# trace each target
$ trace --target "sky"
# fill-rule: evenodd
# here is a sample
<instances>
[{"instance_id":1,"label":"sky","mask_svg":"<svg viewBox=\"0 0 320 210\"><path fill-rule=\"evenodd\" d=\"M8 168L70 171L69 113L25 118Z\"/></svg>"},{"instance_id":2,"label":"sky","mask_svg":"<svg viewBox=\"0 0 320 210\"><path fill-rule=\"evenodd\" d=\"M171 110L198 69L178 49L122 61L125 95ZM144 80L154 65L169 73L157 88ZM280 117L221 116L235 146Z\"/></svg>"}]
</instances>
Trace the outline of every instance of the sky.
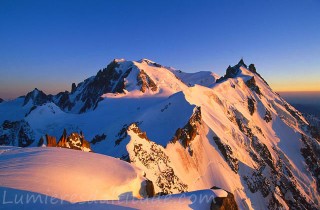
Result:
<instances>
[{"instance_id":1,"label":"sky","mask_svg":"<svg viewBox=\"0 0 320 210\"><path fill-rule=\"evenodd\" d=\"M0 0L0 98L8 99L23 95L37 87L47 93L55 93L70 89L73 82L78 83L95 74L115 58L124 58L128 60L151 59L163 65L170 66L186 72L194 72L203 70L212 71L223 76L228 65L235 65L242 57L247 64L254 63L258 71L276 91L320 91L320 0L213 0L209 1L197 0L161 0L157 1L137 0L90 0L85 1L79 0Z\"/></svg>"}]
</instances>

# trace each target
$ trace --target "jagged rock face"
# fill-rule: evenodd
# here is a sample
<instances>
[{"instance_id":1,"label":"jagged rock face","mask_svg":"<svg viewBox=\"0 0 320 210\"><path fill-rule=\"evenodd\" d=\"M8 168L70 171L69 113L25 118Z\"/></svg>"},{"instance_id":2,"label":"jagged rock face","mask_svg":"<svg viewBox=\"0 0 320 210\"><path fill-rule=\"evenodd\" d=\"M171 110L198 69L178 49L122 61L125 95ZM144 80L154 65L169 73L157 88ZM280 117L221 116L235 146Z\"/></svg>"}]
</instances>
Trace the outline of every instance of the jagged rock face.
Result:
<instances>
[{"instance_id":1,"label":"jagged rock face","mask_svg":"<svg viewBox=\"0 0 320 210\"><path fill-rule=\"evenodd\" d=\"M256 69L254 64L250 64L249 66L249 70L253 73L257 73Z\"/></svg>"},{"instance_id":2,"label":"jagged rock face","mask_svg":"<svg viewBox=\"0 0 320 210\"><path fill-rule=\"evenodd\" d=\"M52 101L52 97L51 95L47 95L43 92L40 89L39 91L36 87L32 92L29 92L25 97L23 105L26 105L31 99L34 106L39 106Z\"/></svg>"},{"instance_id":3,"label":"jagged rock face","mask_svg":"<svg viewBox=\"0 0 320 210\"><path fill-rule=\"evenodd\" d=\"M255 110L255 106L254 99L250 98L247 99L248 107L249 111L252 116Z\"/></svg>"},{"instance_id":4,"label":"jagged rock face","mask_svg":"<svg viewBox=\"0 0 320 210\"><path fill-rule=\"evenodd\" d=\"M303 122L302 117L303 117L301 113L296 110L293 109L288 103L284 102L284 106L289 113L296 119L297 119L298 122L301 123Z\"/></svg>"},{"instance_id":5,"label":"jagged rock face","mask_svg":"<svg viewBox=\"0 0 320 210\"><path fill-rule=\"evenodd\" d=\"M82 103L82 106L75 112L83 113L90 109L94 109L99 101L101 96L105 93L123 93L123 89L125 88L125 84L124 80L128 75L131 72L132 68L128 68L123 71L118 69L120 65L118 61L114 60L105 68L99 71L96 76L92 77L77 85L73 84L72 87L71 93L67 92L60 93L55 96L54 99L55 102L58 106L67 111L71 111L77 103Z\"/></svg>"},{"instance_id":6,"label":"jagged rock face","mask_svg":"<svg viewBox=\"0 0 320 210\"><path fill-rule=\"evenodd\" d=\"M316 179L317 187L318 192L320 193L320 146L311 140L311 139L304 135L302 135L301 140L305 146L300 150L302 155L305 159L306 163L308 166L308 168L313 174Z\"/></svg>"},{"instance_id":7,"label":"jagged rock face","mask_svg":"<svg viewBox=\"0 0 320 210\"><path fill-rule=\"evenodd\" d=\"M85 85L85 87L80 94L77 94L76 99L81 100L84 104L79 112L82 113L89 109L94 108L97 104L102 94L110 92L112 93L117 92L123 92L124 82L123 78L130 72L130 69L125 72L119 72L115 70L120 65L115 61L114 61L108 65L106 69L100 70L94 78L94 79L87 82L85 81L83 85L79 84L77 89ZM126 74L123 77L122 74Z\"/></svg>"},{"instance_id":8,"label":"jagged rock face","mask_svg":"<svg viewBox=\"0 0 320 210\"><path fill-rule=\"evenodd\" d=\"M52 136L49 136L47 133L45 137L46 137L47 146L50 147L55 147L57 145L56 140L56 138Z\"/></svg>"},{"instance_id":9,"label":"jagged rock face","mask_svg":"<svg viewBox=\"0 0 320 210\"><path fill-rule=\"evenodd\" d=\"M157 87L154 81L146 74L144 70L141 70L138 75L137 78L137 85L141 87L140 89L142 93L146 92L147 89L150 89L152 91L157 91L158 88Z\"/></svg>"},{"instance_id":10,"label":"jagged rock face","mask_svg":"<svg viewBox=\"0 0 320 210\"><path fill-rule=\"evenodd\" d=\"M201 119L202 121L201 114L201 108L197 106L193 114L190 118L187 124L182 128L177 129L175 135L171 141L174 143L178 141L180 141L184 148L190 147L189 146L191 142L196 136L198 132L198 128L201 124Z\"/></svg>"},{"instance_id":11,"label":"jagged rock face","mask_svg":"<svg viewBox=\"0 0 320 210\"><path fill-rule=\"evenodd\" d=\"M269 86L268 84L260 74L258 73L254 64L250 64L248 68L249 70L250 71L255 74L259 76L265 84Z\"/></svg>"},{"instance_id":12,"label":"jagged rock face","mask_svg":"<svg viewBox=\"0 0 320 210\"><path fill-rule=\"evenodd\" d=\"M320 144L320 126L315 126L311 125L309 129L310 129L310 132L313 138L316 139Z\"/></svg>"},{"instance_id":13,"label":"jagged rock face","mask_svg":"<svg viewBox=\"0 0 320 210\"><path fill-rule=\"evenodd\" d=\"M245 60L241 59L240 60L236 66L240 67L241 66L245 66L243 67L247 68L247 66L244 61Z\"/></svg>"},{"instance_id":14,"label":"jagged rock face","mask_svg":"<svg viewBox=\"0 0 320 210\"><path fill-rule=\"evenodd\" d=\"M252 78L247 81L246 84L250 89L254 91L260 96L262 95L262 94L259 87L256 85L256 82L253 76Z\"/></svg>"},{"instance_id":15,"label":"jagged rock face","mask_svg":"<svg viewBox=\"0 0 320 210\"><path fill-rule=\"evenodd\" d=\"M268 205L268 209L285 209L289 207L291 209L316 209L315 205L311 204L299 190L301 186L294 175L293 167L290 162L286 159L281 151L275 147L272 148L273 156L269 149L255 133L260 132L263 138L264 137L263 133L258 129L254 132L249 120L236 110L229 112L229 120L238 126L239 130L248 138L250 147L246 149L252 159L256 164L255 169L246 174L242 174L242 179L245 184L252 193L260 192L263 197L267 200ZM310 165L309 170L312 171L314 177L318 177L319 156L314 155L319 153L319 149L317 150L315 146L311 146L311 140L302 140L305 146L301 150L301 152L305 158L307 163L316 162L313 166ZM232 169L234 168L232 163L233 157L227 154L232 153L226 149L224 145L221 143L219 150L225 151L225 158ZM272 120L271 113L268 113L266 123L270 122ZM296 121L302 122L302 120L299 116ZM293 109L292 111L293 115L298 115Z\"/></svg>"},{"instance_id":16,"label":"jagged rock face","mask_svg":"<svg viewBox=\"0 0 320 210\"><path fill-rule=\"evenodd\" d=\"M240 71L239 67L240 68L242 66L246 67L246 65L243 60L244 59L241 59L238 64L232 67L229 65L226 71L226 74L222 77L218 79L217 78L217 83L219 83L224 81L229 78L235 78L238 74Z\"/></svg>"},{"instance_id":17,"label":"jagged rock face","mask_svg":"<svg viewBox=\"0 0 320 210\"><path fill-rule=\"evenodd\" d=\"M238 159L234 157L233 152L230 146L222 143L220 139L220 138L215 136L213 139L217 145L218 147L218 148L231 168L235 173L238 173L239 167L239 163Z\"/></svg>"},{"instance_id":18,"label":"jagged rock face","mask_svg":"<svg viewBox=\"0 0 320 210\"><path fill-rule=\"evenodd\" d=\"M31 128L30 127L29 123L24 120L18 121L13 121L5 120L0 127L0 145L8 145L13 146L26 147L33 143L34 141L34 134Z\"/></svg>"},{"instance_id":19,"label":"jagged rock face","mask_svg":"<svg viewBox=\"0 0 320 210\"><path fill-rule=\"evenodd\" d=\"M188 186L182 182L176 174L171 164L172 164L163 147L152 142L148 138L145 132L142 132L136 123L130 124L127 129L127 136L130 137L130 142L126 147L129 154L129 159L131 163L143 169L146 173L146 177L153 182L155 186L155 190L156 194L169 194L183 192L187 191Z\"/></svg>"},{"instance_id":20,"label":"jagged rock face","mask_svg":"<svg viewBox=\"0 0 320 210\"><path fill-rule=\"evenodd\" d=\"M58 93L55 97L57 99L55 100L57 105L61 108L61 109L70 111L75 104L76 103L72 103L69 98L69 92L67 91L63 92Z\"/></svg>"},{"instance_id":21,"label":"jagged rock face","mask_svg":"<svg viewBox=\"0 0 320 210\"><path fill-rule=\"evenodd\" d=\"M239 71L240 70L234 67L229 66L226 71L225 79L226 78L234 78L237 74Z\"/></svg>"},{"instance_id":22,"label":"jagged rock face","mask_svg":"<svg viewBox=\"0 0 320 210\"><path fill-rule=\"evenodd\" d=\"M271 113L267 108L266 110L266 114L265 112L264 120L268 123L272 121L272 117Z\"/></svg>"}]
</instances>

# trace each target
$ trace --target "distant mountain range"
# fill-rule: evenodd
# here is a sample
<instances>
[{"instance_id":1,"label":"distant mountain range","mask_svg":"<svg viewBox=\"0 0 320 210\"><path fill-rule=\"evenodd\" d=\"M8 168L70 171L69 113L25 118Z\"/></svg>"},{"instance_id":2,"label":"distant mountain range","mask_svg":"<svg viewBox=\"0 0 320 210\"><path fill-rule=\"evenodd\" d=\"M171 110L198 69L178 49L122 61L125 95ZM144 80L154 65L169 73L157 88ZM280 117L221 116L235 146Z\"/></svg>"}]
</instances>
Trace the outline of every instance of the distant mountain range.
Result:
<instances>
[{"instance_id":1,"label":"distant mountain range","mask_svg":"<svg viewBox=\"0 0 320 210\"><path fill-rule=\"evenodd\" d=\"M280 92L280 95L296 108L302 113L314 115L320 118L320 92Z\"/></svg>"},{"instance_id":2,"label":"distant mountain range","mask_svg":"<svg viewBox=\"0 0 320 210\"><path fill-rule=\"evenodd\" d=\"M297 110L271 89L269 85L258 72L254 64L246 65L242 59L236 65L228 67L224 76L220 77L211 72L186 73L157 63L147 59L136 61L127 61L123 59L115 59L106 67L93 76L78 84L71 84L71 90L49 96L40 90L36 89L17 99L0 103L0 145L26 147L60 147L92 152L114 157L142 172L144 178L131 181L140 186L145 179L151 182L155 196L208 189L214 186L221 188L233 194L239 209L320 209L320 129L316 123L307 119ZM15 184L10 181L15 174L6 173L0 164L0 185L17 189L46 194L41 187L25 188L23 183ZM139 195L138 191L134 191L134 197L146 196L147 192ZM53 161L56 157L50 153ZM115 199L108 196L104 199ZM143 192L151 188L143 188ZM66 159L68 154L63 154Z\"/></svg>"}]
</instances>

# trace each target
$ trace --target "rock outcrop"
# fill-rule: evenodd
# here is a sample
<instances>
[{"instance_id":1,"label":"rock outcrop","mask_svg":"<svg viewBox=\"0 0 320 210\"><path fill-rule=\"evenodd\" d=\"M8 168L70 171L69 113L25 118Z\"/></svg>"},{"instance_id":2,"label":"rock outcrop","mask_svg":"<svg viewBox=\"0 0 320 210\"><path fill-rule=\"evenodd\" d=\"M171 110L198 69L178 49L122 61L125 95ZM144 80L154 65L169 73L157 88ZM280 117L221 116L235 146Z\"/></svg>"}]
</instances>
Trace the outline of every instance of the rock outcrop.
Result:
<instances>
[{"instance_id":1,"label":"rock outcrop","mask_svg":"<svg viewBox=\"0 0 320 210\"><path fill-rule=\"evenodd\" d=\"M145 182L146 182L146 189L147 197L153 197L155 195L155 191L154 187L153 182L147 179Z\"/></svg>"},{"instance_id":2,"label":"rock outcrop","mask_svg":"<svg viewBox=\"0 0 320 210\"><path fill-rule=\"evenodd\" d=\"M86 140L85 139L82 133L82 132L79 134L74 132L67 136L67 133L65 129L64 129L63 133L60 138L58 142L56 142L56 137L48 135L47 133L45 136L45 141L43 137L39 140L38 145L39 146L56 147L67 148L72 149L85 151L89 152L93 151L91 149L90 143Z\"/></svg>"},{"instance_id":3,"label":"rock outcrop","mask_svg":"<svg viewBox=\"0 0 320 210\"><path fill-rule=\"evenodd\" d=\"M214 198L212 202L211 203L210 210L238 210L238 207L236 202L232 193L225 191L228 193L226 197L218 197ZM210 188L213 189L219 189L221 188L215 187Z\"/></svg>"},{"instance_id":4,"label":"rock outcrop","mask_svg":"<svg viewBox=\"0 0 320 210\"><path fill-rule=\"evenodd\" d=\"M180 141L183 147L186 148L190 145L191 141L195 138L198 133L198 128L201 124L202 117L201 116L201 107L196 107L193 114L192 115L186 125L182 128L178 128L175 134L175 135L171 141L171 142L176 143L174 142Z\"/></svg>"},{"instance_id":5,"label":"rock outcrop","mask_svg":"<svg viewBox=\"0 0 320 210\"><path fill-rule=\"evenodd\" d=\"M171 194L176 193L186 192L188 190L188 186L184 183L180 179L175 172L170 159L166 153L163 147L149 140L145 132L141 131L137 123L133 123L128 126L125 132L127 134L122 136L128 137L129 142L126 147L129 156L128 158L131 163L141 168L146 174L146 178L150 180L154 183L155 192L159 195Z\"/></svg>"},{"instance_id":6,"label":"rock outcrop","mask_svg":"<svg viewBox=\"0 0 320 210\"><path fill-rule=\"evenodd\" d=\"M97 135L92 139L90 143L93 144L95 144L104 140L107 138L106 134L102 133L104 134L98 135Z\"/></svg>"},{"instance_id":7,"label":"rock outcrop","mask_svg":"<svg viewBox=\"0 0 320 210\"><path fill-rule=\"evenodd\" d=\"M238 173L239 167L239 162L237 158L235 156L234 158L233 152L230 146L222 143L219 137L215 136L214 135L213 139L217 145L220 151L224 158L227 162L231 169L236 173Z\"/></svg>"},{"instance_id":8,"label":"rock outcrop","mask_svg":"<svg viewBox=\"0 0 320 210\"><path fill-rule=\"evenodd\" d=\"M28 122L24 120L17 121L13 121L5 120L0 127L0 145L8 145L13 146L26 147L30 145L34 142L34 134Z\"/></svg>"},{"instance_id":9,"label":"rock outcrop","mask_svg":"<svg viewBox=\"0 0 320 210\"><path fill-rule=\"evenodd\" d=\"M80 134L73 132L68 137L65 129L58 143L57 144L58 147L68 148L78 150L87 151L91 151L90 143L86 140L85 139L82 133L82 131Z\"/></svg>"},{"instance_id":10,"label":"rock outcrop","mask_svg":"<svg viewBox=\"0 0 320 210\"><path fill-rule=\"evenodd\" d=\"M260 96L262 95L262 94L259 87L256 85L256 81L255 81L254 77L250 77L252 78L250 79L246 82L246 84L251 90L255 92Z\"/></svg>"},{"instance_id":11,"label":"rock outcrop","mask_svg":"<svg viewBox=\"0 0 320 210\"><path fill-rule=\"evenodd\" d=\"M140 91L144 93L148 89L150 89L152 91L157 91L157 87L155 83L149 76L149 75L146 74L144 70L141 70L138 75L137 78L137 85L141 87L140 90Z\"/></svg>"}]
</instances>

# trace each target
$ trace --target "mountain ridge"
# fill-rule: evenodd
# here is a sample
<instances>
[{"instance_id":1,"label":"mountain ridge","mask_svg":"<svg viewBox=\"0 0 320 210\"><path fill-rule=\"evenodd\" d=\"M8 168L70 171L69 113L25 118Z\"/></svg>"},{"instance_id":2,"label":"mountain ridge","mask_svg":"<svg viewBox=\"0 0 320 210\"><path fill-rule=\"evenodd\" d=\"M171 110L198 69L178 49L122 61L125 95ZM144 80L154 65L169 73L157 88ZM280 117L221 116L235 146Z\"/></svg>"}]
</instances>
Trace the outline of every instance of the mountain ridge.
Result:
<instances>
[{"instance_id":1,"label":"mountain ridge","mask_svg":"<svg viewBox=\"0 0 320 210\"><path fill-rule=\"evenodd\" d=\"M120 59L112 61L107 67L78 85L72 85L72 91L57 94L48 101L31 97L25 105L26 97L9 102L3 102L0 106L0 118L2 125L0 129L0 140L5 141L7 145L14 145L18 138L17 130L3 125L5 119L11 124L23 123L32 133L28 146L37 146L39 139L46 134L58 136L66 129L68 133L83 131L89 141L94 152L119 158L143 170L147 178L154 183L155 193L169 194L202 189L218 186L234 194L237 203L240 209L318 209L320 200L319 193L319 179L320 165L318 152L320 147L309 123L302 114L274 92L252 64L247 66L242 59L234 66L229 66L223 77L205 73L189 75L146 59L137 62ZM29 96L42 96L40 91Z\"/></svg>"}]
</instances>

